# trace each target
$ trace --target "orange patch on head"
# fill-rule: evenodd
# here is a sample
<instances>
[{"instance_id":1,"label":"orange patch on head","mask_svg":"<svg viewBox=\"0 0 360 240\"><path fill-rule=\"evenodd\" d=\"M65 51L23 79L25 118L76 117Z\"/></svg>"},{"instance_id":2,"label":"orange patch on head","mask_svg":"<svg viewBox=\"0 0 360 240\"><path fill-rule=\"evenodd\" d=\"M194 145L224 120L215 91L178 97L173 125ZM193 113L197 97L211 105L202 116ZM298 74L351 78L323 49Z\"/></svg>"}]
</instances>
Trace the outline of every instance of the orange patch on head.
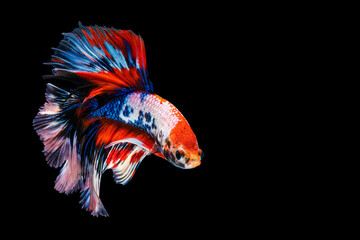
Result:
<instances>
[{"instance_id":1,"label":"orange patch on head","mask_svg":"<svg viewBox=\"0 0 360 240\"><path fill-rule=\"evenodd\" d=\"M198 145L196 137L191 128L185 119L183 117L176 125L171 131L169 136L170 140L174 146L182 145L186 150L189 150L194 149L194 150L198 149Z\"/></svg>"}]
</instances>

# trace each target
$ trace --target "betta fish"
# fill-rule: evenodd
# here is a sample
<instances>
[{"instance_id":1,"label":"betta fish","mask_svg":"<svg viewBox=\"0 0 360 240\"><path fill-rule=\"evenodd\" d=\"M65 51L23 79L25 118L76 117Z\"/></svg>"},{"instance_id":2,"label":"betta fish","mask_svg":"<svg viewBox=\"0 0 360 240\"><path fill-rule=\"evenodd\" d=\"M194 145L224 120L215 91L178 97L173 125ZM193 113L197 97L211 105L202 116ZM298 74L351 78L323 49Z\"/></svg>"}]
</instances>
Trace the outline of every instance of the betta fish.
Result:
<instances>
[{"instance_id":1,"label":"betta fish","mask_svg":"<svg viewBox=\"0 0 360 240\"><path fill-rule=\"evenodd\" d=\"M43 76L48 81L45 94L46 102L40 109L33 121L34 128L44 145L44 153L47 163L52 167L57 168L62 167L55 181L55 189L61 193L69 194L81 190L81 206L95 216L109 216L100 199L100 183L102 175L105 171L111 169L116 183L124 185L132 178L137 168L145 156L152 154L163 158L178 167L185 169L195 168L200 165L203 155L195 135L186 119L173 104L154 93L152 82L149 80L143 39L129 30L121 30L110 28L94 26L86 27L79 23L79 27L69 33L63 33L64 37L57 48L53 48L54 52L51 59L47 64L53 66L52 75Z\"/></svg>"}]
</instances>

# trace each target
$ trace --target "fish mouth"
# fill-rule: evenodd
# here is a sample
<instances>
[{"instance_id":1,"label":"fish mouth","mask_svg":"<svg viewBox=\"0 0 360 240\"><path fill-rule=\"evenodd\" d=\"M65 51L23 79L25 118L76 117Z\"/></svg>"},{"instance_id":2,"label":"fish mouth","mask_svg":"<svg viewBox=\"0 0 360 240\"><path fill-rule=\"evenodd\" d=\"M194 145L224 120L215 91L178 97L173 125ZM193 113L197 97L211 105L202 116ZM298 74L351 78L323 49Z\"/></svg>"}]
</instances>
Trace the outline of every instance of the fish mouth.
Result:
<instances>
[{"instance_id":1,"label":"fish mouth","mask_svg":"<svg viewBox=\"0 0 360 240\"><path fill-rule=\"evenodd\" d=\"M200 165L201 164L201 160L199 159L193 159L189 160L187 164L186 164L184 168L187 169L191 169L196 167Z\"/></svg>"},{"instance_id":2,"label":"fish mouth","mask_svg":"<svg viewBox=\"0 0 360 240\"><path fill-rule=\"evenodd\" d=\"M184 167L186 169L191 169L199 166L200 164L201 166L201 161L204 155L202 151L200 149L199 151L199 155L194 155L196 156L192 155L192 156L186 163Z\"/></svg>"},{"instance_id":3,"label":"fish mouth","mask_svg":"<svg viewBox=\"0 0 360 240\"><path fill-rule=\"evenodd\" d=\"M169 162L173 165L179 168L184 169L192 169L200 165L201 164L201 160L199 159L194 158L194 159L187 160L186 163L170 159Z\"/></svg>"},{"instance_id":4,"label":"fish mouth","mask_svg":"<svg viewBox=\"0 0 360 240\"><path fill-rule=\"evenodd\" d=\"M201 166L201 161L203 157L203 155L204 155L202 151L200 149L200 151L199 155L195 155L195 156L193 155L186 163L184 168L187 169L191 169L199 166L200 164Z\"/></svg>"}]
</instances>

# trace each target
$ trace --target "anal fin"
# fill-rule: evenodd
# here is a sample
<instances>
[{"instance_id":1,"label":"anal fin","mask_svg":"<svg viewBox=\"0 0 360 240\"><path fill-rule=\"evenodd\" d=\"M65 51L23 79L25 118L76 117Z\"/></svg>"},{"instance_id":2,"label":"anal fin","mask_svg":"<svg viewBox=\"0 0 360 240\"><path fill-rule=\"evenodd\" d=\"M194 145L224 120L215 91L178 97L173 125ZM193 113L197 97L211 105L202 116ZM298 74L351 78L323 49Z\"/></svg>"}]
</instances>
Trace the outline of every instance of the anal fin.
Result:
<instances>
[{"instance_id":1,"label":"anal fin","mask_svg":"<svg viewBox=\"0 0 360 240\"><path fill-rule=\"evenodd\" d=\"M94 164L89 166L85 184L81 192L81 198L80 202L86 210L90 211L93 216L109 216L101 201L99 196L100 192L100 183L103 172L108 169L112 169L115 182L119 184L125 185L133 176L137 167L146 155L151 153L147 150L137 145L130 143L122 142L106 149L104 148L95 154L95 160ZM97 164L101 162L104 164ZM104 152L107 155L103 155Z\"/></svg>"}]
</instances>

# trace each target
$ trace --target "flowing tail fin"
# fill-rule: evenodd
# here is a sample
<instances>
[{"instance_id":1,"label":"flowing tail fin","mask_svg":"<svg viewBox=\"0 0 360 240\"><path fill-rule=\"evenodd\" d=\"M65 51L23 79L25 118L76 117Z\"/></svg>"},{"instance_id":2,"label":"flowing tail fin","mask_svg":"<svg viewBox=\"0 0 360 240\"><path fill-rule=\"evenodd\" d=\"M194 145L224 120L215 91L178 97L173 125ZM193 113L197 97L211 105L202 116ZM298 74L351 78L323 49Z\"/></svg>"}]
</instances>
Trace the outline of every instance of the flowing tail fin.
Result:
<instances>
[{"instance_id":1,"label":"flowing tail fin","mask_svg":"<svg viewBox=\"0 0 360 240\"><path fill-rule=\"evenodd\" d=\"M40 108L39 112L33 120L33 124L34 128L44 145L44 153L48 164L52 167L57 168L63 166L61 172L56 180L55 188L60 192L63 192L67 194L77 190L82 186L80 161L77 150L77 145L76 130L73 121L77 107L82 103L83 99L80 94L72 91L68 91L52 84L47 84L46 93L46 101L43 107Z\"/></svg>"},{"instance_id":2,"label":"flowing tail fin","mask_svg":"<svg viewBox=\"0 0 360 240\"><path fill-rule=\"evenodd\" d=\"M33 125L37 133L44 144L44 154L49 165L56 168L63 166L56 180L55 188L60 192L68 194L81 188L82 198L81 202L86 210L91 211L93 215L108 215L99 198L100 181L102 172L108 169L113 169L118 183L125 184L132 176L137 166L150 150L140 150L135 146L122 149L125 153L118 154L121 148L114 150L114 144L119 144L136 136L140 143L140 134L133 129L127 129L123 124L90 117L89 113L118 96L134 91L144 91L153 94L153 86L149 79L146 65L145 48L142 38L129 30L122 30L111 28L92 26L87 27L80 24L72 33L63 33L64 37L57 48L53 48L54 52L49 63L53 68L53 75L43 76L47 79L60 84L48 84L46 91L46 102L33 121ZM153 139L143 139L147 144L138 146L144 148L153 145Z\"/></svg>"}]
</instances>

